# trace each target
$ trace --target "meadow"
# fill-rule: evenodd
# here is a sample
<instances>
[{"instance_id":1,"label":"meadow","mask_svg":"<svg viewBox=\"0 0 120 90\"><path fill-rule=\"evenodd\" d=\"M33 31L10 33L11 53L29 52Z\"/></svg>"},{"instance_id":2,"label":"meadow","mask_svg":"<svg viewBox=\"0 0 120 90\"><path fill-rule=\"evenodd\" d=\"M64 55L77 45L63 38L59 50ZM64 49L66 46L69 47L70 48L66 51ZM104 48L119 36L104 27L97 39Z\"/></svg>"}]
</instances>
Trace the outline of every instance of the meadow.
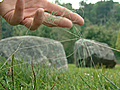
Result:
<instances>
[{"instance_id":1,"label":"meadow","mask_svg":"<svg viewBox=\"0 0 120 90\"><path fill-rule=\"evenodd\" d=\"M16 64L16 62L11 62L11 65L7 63L2 68L3 64L4 63L0 62L0 90L120 90L120 65L116 65L115 68L110 69L102 67L97 68L90 67L92 68L86 68L84 67L78 68L74 65L76 64L69 64L69 70L67 71L59 70L48 68L43 68L43 65L40 65L42 66L36 64L36 65L31 62L31 64L25 63Z\"/></svg>"},{"instance_id":2,"label":"meadow","mask_svg":"<svg viewBox=\"0 0 120 90\"><path fill-rule=\"evenodd\" d=\"M17 63L14 59L14 55L11 64L5 63L0 61L0 90L120 90L120 65L116 65L115 68L109 68L99 67L99 66L95 68L91 67L90 68L82 67L78 68L73 64L69 64L69 70L67 71L59 70L53 69L55 68L44 67L44 65L34 64L33 64L32 60L31 63L24 63L26 62ZM106 43L111 47L115 48L116 49L120 49L120 21L120 4L112 1L113 0L103 1L93 4L88 4L84 2L85 0L80 4L85 4L83 10L81 8L77 9L72 8L72 4L68 3L61 3L57 0L56 1L62 6L64 6L69 9L76 12L77 13L83 17L84 17L85 21L85 25L82 27L75 25L74 25L72 29L68 30L69 29L55 28L50 28L46 26L42 25L41 26L38 30L32 32L28 32L28 31L29 30L24 27L20 26L13 27L9 25L7 25L7 23L2 17L3 38L5 38L13 36L18 36L29 35L43 37L50 38L62 42L66 52L67 58L73 53L72 47L74 47L74 43L73 39L78 39L81 37L88 39L96 40L97 41ZM68 63L73 63L73 56L72 58L70 57L68 61L70 62ZM119 53L115 52L116 55L120 63ZM5 61L7 60L1 57L0 58L1 58ZM53 14L55 13L57 12L53 12Z\"/></svg>"}]
</instances>

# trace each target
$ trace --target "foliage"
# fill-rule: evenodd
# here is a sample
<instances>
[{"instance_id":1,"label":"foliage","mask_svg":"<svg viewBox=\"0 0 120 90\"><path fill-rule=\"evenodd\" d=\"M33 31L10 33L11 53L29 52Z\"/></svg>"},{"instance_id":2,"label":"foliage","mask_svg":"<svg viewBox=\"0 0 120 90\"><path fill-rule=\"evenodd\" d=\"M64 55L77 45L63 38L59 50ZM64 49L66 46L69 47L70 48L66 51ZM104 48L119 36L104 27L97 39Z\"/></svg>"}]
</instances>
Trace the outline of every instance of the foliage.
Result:
<instances>
[{"instance_id":1,"label":"foliage","mask_svg":"<svg viewBox=\"0 0 120 90\"><path fill-rule=\"evenodd\" d=\"M59 0L55 0L55 3L65 7L79 14L84 18L85 22L84 26L80 27L81 26L73 25L73 28L75 29L68 29L64 28L56 27L55 28L49 27L42 25L35 31L31 31L29 30L25 27L20 25L16 26L13 27L8 24L3 18L2 21L2 33L3 38L5 38L15 36L31 35L36 36L48 38L54 39L60 41L68 40L76 38L76 36L74 35L73 34L76 34L76 35L84 38L91 39L106 43L111 47L116 48L117 48L119 44L118 43L117 47L116 47L116 43L118 42L119 37L118 39L117 34L118 34L120 27L120 21L119 23L120 17L120 4L116 2L113 2L113 0L105 1L100 1L94 4L89 3L89 4L87 3L83 0L80 3L80 5L85 6L83 7L79 6L81 7L79 9L75 9L73 8L71 3L60 3L60 1ZM66 53L67 56L74 52L73 50L74 46L74 44L77 39L76 40L67 42L62 42L62 43L64 46ZM68 62L71 63L73 63L73 56L72 56L68 58ZM116 53L115 53L118 58L120 56ZM72 33L74 33L72 34L69 33L68 32L68 31ZM28 32L27 34L25 33ZM78 36L77 38L79 38ZM117 42L116 41L117 39Z\"/></svg>"},{"instance_id":2,"label":"foliage","mask_svg":"<svg viewBox=\"0 0 120 90\"><path fill-rule=\"evenodd\" d=\"M34 90L32 89L39 90L89 90L115 90L119 89L120 83L120 77L119 79L120 74L119 69L120 71L120 67L118 64L115 68L111 69L99 68L101 69L91 68L76 68L74 64L69 64L69 70L65 72L63 71L58 70L49 68L44 68L38 64L34 65L27 63L17 63L15 60L14 65L10 66L7 62L4 67L2 67L4 63L5 62L0 62L0 90L7 89L16 90ZM74 51L73 50L75 41L81 37L83 37L89 39L93 39L102 42L106 43L110 46L114 48L120 49L120 21L119 23L120 17L120 4L116 3L111 0L109 1L101 1L95 4L86 4L88 3L82 1L81 3L84 7L85 8L80 8L75 10L76 12L77 13L83 16L85 20L85 25L81 27L77 25L74 25L72 29L60 28L57 27L53 28L42 25L35 31L30 31L25 27L20 25L18 26L14 26L14 27L6 23L4 19L2 19L2 30L3 38L14 36L31 35L49 38L61 41L64 46L66 53L67 56L71 55ZM70 9L70 10L74 10L72 7L72 4L69 3L65 4L66 3L61 4L58 0L56 0L56 3L60 5L64 6ZM67 58L69 63L73 63L73 56ZM115 51L116 56L120 58L120 53L116 52ZM12 67L13 72L13 74L11 70L11 69ZM6 61L3 57L2 59ZM71 39L75 39L76 40L71 40ZM76 35L78 36L80 37L76 37ZM25 33L28 32L27 34Z\"/></svg>"},{"instance_id":3,"label":"foliage","mask_svg":"<svg viewBox=\"0 0 120 90\"><path fill-rule=\"evenodd\" d=\"M115 48L115 45L117 37L116 36L117 34L118 33L109 28L106 28L106 26L100 26L100 27L97 25L92 25L88 27L87 27L83 30L85 30L84 34L83 32L84 38L91 39L101 42L106 43L110 46Z\"/></svg>"},{"instance_id":4,"label":"foliage","mask_svg":"<svg viewBox=\"0 0 120 90\"><path fill-rule=\"evenodd\" d=\"M119 71L120 67L118 64L115 68L111 69L99 68L101 69L91 68L76 68L75 65L71 64L69 66L69 70L65 72L63 71L58 70L49 68L44 68L41 66L37 64L32 66L32 64L27 63L17 63L15 60L12 71L13 70L14 70L12 74L11 73L11 67L7 62L4 67L2 67L4 63L5 62L0 62L0 90L6 89L25 90L33 90L35 87L35 90L89 90L116 90L119 88L120 84L120 77L119 79L120 74ZM81 27L77 25L73 25L73 28L71 29L62 28L58 27L53 28L42 25L35 31L29 31L26 27L19 25L14 27L10 25L3 19L2 20L2 31L3 37L1 38L6 38L8 37L15 36L30 35L42 37L54 39L60 41L64 46L68 60L69 63L73 63L73 56L71 55L74 51L73 50L75 41L81 37L83 37L89 39L93 39L102 42L106 43L111 47L115 48L120 49L120 21L119 23L120 17L120 4L116 2L113 2L113 0L105 1L100 1L94 4L89 3L88 5L84 0L80 2L84 7L85 8L80 7L79 9L73 9L71 3L60 3L59 0L56 0L56 3L69 9L74 11L82 16L85 20L85 25ZM120 61L120 53L116 52L115 53L118 58ZM2 59L6 61L3 57ZM76 40L71 40L71 39L75 39ZM14 76L14 80L12 79Z\"/></svg>"},{"instance_id":5,"label":"foliage","mask_svg":"<svg viewBox=\"0 0 120 90\"><path fill-rule=\"evenodd\" d=\"M82 17L86 18L85 17L91 21L89 22L93 22L91 23L101 25L108 23L106 22L111 18L116 18L118 22L120 17L119 16L120 12L118 11L120 8L120 4L112 1L112 0L108 1L100 1L95 4L90 4L92 3L87 4L86 2L82 1L80 2L82 6L83 4L84 8L82 8L84 12L84 16ZM79 10L76 10L77 13L81 15L82 15L81 8L77 9Z\"/></svg>"},{"instance_id":6,"label":"foliage","mask_svg":"<svg viewBox=\"0 0 120 90\"><path fill-rule=\"evenodd\" d=\"M4 38L11 37L13 32L13 27L7 23L6 22L2 17L2 38Z\"/></svg>"},{"instance_id":7,"label":"foliage","mask_svg":"<svg viewBox=\"0 0 120 90\"><path fill-rule=\"evenodd\" d=\"M116 48L120 50L120 30L119 30L117 38L116 47Z\"/></svg>"},{"instance_id":8,"label":"foliage","mask_svg":"<svg viewBox=\"0 0 120 90\"><path fill-rule=\"evenodd\" d=\"M117 36L116 47L119 51L120 49L120 29ZM120 59L120 52L115 52L118 59L119 61Z\"/></svg>"},{"instance_id":9,"label":"foliage","mask_svg":"<svg viewBox=\"0 0 120 90\"><path fill-rule=\"evenodd\" d=\"M75 65L71 64L69 66L69 70L65 72L65 71L48 68L43 68L43 66L38 64L34 65L31 61L31 64L27 63L17 63L15 59L13 67L11 67L7 62L5 65L2 69L0 69L0 90L7 89L16 90L89 90L106 90L116 90L120 87L117 86L120 86L120 80L119 76L120 74L119 72L120 66L117 66L113 69L106 69L102 68L98 69L94 68L76 68ZM14 68L13 69L13 74L11 74L11 68ZM0 66L0 68L3 64L1 61ZM11 80L12 76L15 79ZM13 84L14 81L14 86Z\"/></svg>"}]
</instances>

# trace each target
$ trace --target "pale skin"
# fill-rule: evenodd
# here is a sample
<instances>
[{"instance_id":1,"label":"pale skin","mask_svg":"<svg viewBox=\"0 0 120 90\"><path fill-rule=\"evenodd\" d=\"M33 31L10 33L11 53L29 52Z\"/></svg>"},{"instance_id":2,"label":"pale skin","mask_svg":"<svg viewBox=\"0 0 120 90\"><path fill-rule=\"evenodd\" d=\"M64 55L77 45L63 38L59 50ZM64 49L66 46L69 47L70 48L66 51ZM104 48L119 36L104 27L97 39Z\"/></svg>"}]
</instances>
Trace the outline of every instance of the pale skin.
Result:
<instances>
[{"instance_id":1,"label":"pale skin","mask_svg":"<svg viewBox=\"0 0 120 90\"><path fill-rule=\"evenodd\" d=\"M84 22L83 18L79 15L75 13L74 13L67 9L63 7L47 1L48 0L5 0L1 3L0 4L0 14L9 24L13 25L17 25L21 24L24 25L31 30L35 30L42 24L52 27L59 27L72 28L72 23L77 24L82 26L84 23Z\"/></svg>"}]
</instances>

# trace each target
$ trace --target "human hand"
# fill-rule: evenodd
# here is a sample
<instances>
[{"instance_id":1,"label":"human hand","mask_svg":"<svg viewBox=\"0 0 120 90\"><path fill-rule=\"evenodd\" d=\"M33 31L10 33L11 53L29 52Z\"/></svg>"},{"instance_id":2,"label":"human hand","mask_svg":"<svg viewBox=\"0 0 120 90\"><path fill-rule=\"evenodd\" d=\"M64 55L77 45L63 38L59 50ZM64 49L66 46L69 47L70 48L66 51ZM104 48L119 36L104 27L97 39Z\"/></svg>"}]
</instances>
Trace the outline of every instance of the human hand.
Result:
<instances>
[{"instance_id":1,"label":"human hand","mask_svg":"<svg viewBox=\"0 0 120 90\"><path fill-rule=\"evenodd\" d=\"M12 25L16 25L20 24L24 25L31 30L35 30L42 24L52 27L61 27L72 28L72 22L79 25L83 25L84 23L84 21L82 17L75 13L74 13L67 9L63 7L47 1L48 0L5 0L1 3L0 4L0 14L8 23ZM53 13L55 15L52 15ZM52 14L50 14L51 12Z\"/></svg>"}]
</instances>

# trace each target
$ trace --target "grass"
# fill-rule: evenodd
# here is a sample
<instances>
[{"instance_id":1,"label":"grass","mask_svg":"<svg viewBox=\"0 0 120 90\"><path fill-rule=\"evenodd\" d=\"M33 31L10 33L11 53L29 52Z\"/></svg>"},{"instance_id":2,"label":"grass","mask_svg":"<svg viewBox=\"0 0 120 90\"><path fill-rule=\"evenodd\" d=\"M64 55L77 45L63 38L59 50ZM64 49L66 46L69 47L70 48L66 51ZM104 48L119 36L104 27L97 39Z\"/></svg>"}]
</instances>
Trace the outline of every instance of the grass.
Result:
<instances>
[{"instance_id":1,"label":"grass","mask_svg":"<svg viewBox=\"0 0 120 90\"><path fill-rule=\"evenodd\" d=\"M14 65L12 65L10 66L7 62L6 64L0 71L0 90L38 90L89 90L120 90L119 88L120 84L120 74L119 69L120 71L120 66L118 65L116 65L116 67L112 69L98 68L100 69L90 68L78 68L73 64L69 64L69 70L67 71L58 70L49 68L44 68L38 64L34 65L31 60L31 64L26 63L28 64L23 63L16 65L16 63L14 60ZM0 68L3 64L2 61L1 63L0 61ZM10 70L12 69L13 71Z\"/></svg>"}]
</instances>

